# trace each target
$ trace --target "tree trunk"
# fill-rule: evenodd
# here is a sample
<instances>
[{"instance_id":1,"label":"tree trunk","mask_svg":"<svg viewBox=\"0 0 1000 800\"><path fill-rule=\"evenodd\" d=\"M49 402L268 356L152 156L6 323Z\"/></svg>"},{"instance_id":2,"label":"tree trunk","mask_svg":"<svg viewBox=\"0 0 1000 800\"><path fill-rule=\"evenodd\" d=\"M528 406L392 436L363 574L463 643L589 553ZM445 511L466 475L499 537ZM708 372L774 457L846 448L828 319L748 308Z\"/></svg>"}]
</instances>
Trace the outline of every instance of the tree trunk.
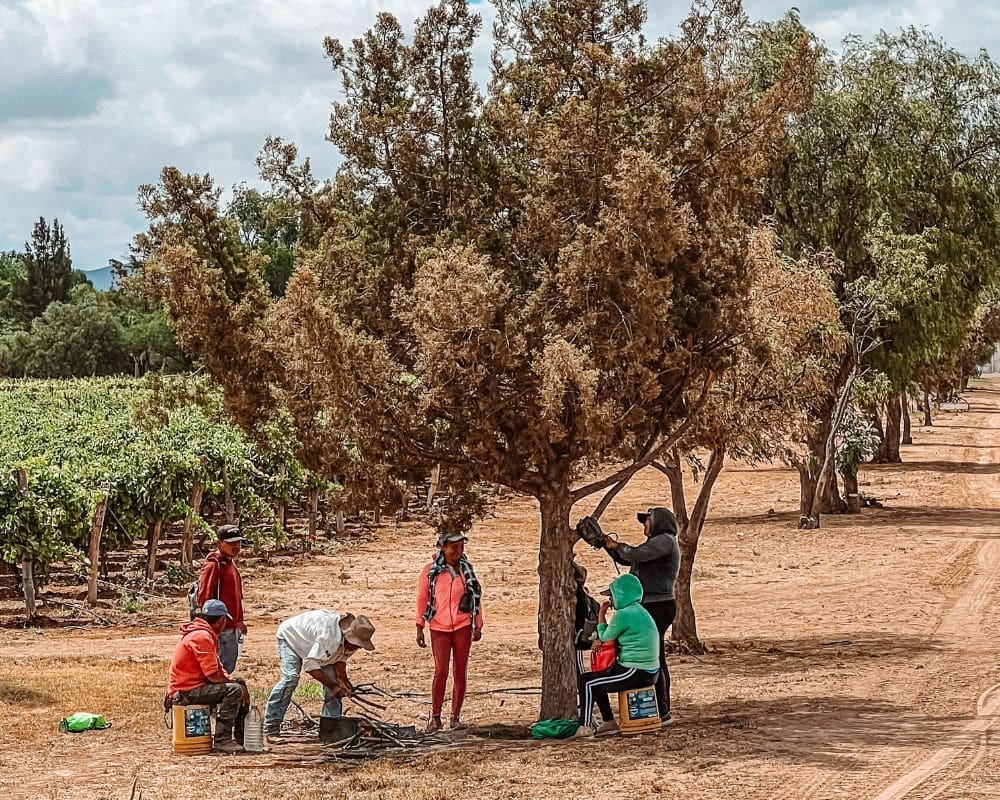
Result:
<instances>
[{"instance_id":1,"label":"tree trunk","mask_svg":"<svg viewBox=\"0 0 1000 800\"><path fill-rule=\"evenodd\" d=\"M836 470L831 468L829 472L827 481L824 483L822 500L820 505L821 513L830 514L842 514L847 512L847 504L844 498L840 495Z\"/></svg>"},{"instance_id":2,"label":"tree trunk","mask_svg":"<svg viewBox=\"0 0 1000 800\"><path fill-rule=\"evenodd\" d=\"M98 576L100 563L101 541L108 500L109 495L105 494L97 505L92 520L88 552L89 562L87 604L93 607L97 605L98 595Z\"/></svg>"},{"instance_id":3,"label":"tree trunk","mask_svg":"<svg viewBox=\"0 0 1000 800\"><path fill-rule=\"evenodd\" d=\"M196 483L192 489L189 502L189 512L183 522L180 562L182 567L190 567L193 563L193 555L194 533L193 518L199 514L204 492L204 484Z\"/></svg>"},{"instance_id":4,"label":"tree trunk","mask_svg":"<svg viewBox=\"0 0 1000 800\"><path fill-rule=\"evenodd\" d=\"M576 718L578 713L577 684L573 637L575 587L572 566L573 547L578 536L569 524L571 504L568 488L564 485L549 489L538 498L541 518L538 570L539 582L538 623L542 652L542 693L540 718Z\"/></svg>"},{"instance_id":5,"label":"tree trunk","mask_svg":"<svg viewBox=\"0 0 1000 800\"><path fill-rule=\"evenodd\" d=\"M909 405L909 399L907 393L903 392L900 396L901 403L902 423L902 434L901 443L905 445L913 445L912 432L912 428Z\"/></svg>"},{"instance_id":6,"label":"tree trunk","mask_svg":"<svg viewBox=\"0 0 1000 800\"><path fill-rule=\"evenodd\" d=\"M704 653L706 649L698 634L696 614L691 590L694 564L701 533L703 529L714 486L724 465L725 451L717 450L712 453L697 496L691 515L679 529L678 537L681 553L680 567L675 587L677 614L672 625L671 635L674 640L684 644L689 651L697 654ZM675 481L682 477L679 469L673 474L668 473L673 497L677 499L678 493L674 488Z\"/></svg>"},{"instance_id":7,"label":"tree trunk","mask_svg":"<svg viewBox=\"0 0 1000 800\"><path fill-rule=\"evenodd\" d=\"M163 519L157 519L150 525L147 536L147 551L148 555L147 568L147 579L152 580L155 575L158 545L162 528Z\"/></svg>"},{"instance_id":8,"label":"tree trunk","mask_svg":"<svg viewBox=\"0 0 1000 800\"><path fill-rule=\"evenodd\" d=\"M860 497L857 476L856 472L843 474L846 499L846 513L851 514L855 514L860 513L861 507Z\"/></svg>"},{"instance_id":9,"label":"tree trunk","mask_svg":"<svg viewBox=\"0 0 1000 800\"><path fill-rule=\"evenodd\" d=\"M222 468L222 475L224 491L224 505L227 524L234 524L236 516L234 503L232 498L231 487L226 464L223 461Z\"/></svg>"},{"instance_id":10,"label":"tree trunk","mask_svg":"<svg viewBox=\"0 0 1000 800\"><path fill-rule=\"evenodd\" d=\"M899 448L900 444L902 412L899 394L892 394L886 402L886 410L887 414L883 440L873 460L877 463L901 463Z\"/></svg>"},{"instance_id":11,"label":"tree trunk","mask_svg":"<svg viewBox=\"0 0 1000 800\"><path fill-rule=\"evenodd\" d=\"M431 471L430 479L425 506L425 510L430 510L435 495L439 487L441 474L441 466L438 462Z\"/></svg>"},{"instance_id":12,"label":"tree trunk","mask_svg":"<svg viewBox=\"0 0 1000 800\"><path fill-rule=\"evenodd\" d=\"M811 514L817 481L808 463L797 463L796 467L799 475L800 487L800 510L799 529L819 528L819 520L811 520Z\"/></svg>"},{"instance_id":13,"label":"tree trunk","mask_svg":"<svg viewBox=\"0 0 1000 800\"><path fill-rule=\"evenodd\" d=\"M924 418L923 425L926 427L932 427L932 420L930 393L925 389L923 392L923 408Z\"/></svg>"}]
</instances>

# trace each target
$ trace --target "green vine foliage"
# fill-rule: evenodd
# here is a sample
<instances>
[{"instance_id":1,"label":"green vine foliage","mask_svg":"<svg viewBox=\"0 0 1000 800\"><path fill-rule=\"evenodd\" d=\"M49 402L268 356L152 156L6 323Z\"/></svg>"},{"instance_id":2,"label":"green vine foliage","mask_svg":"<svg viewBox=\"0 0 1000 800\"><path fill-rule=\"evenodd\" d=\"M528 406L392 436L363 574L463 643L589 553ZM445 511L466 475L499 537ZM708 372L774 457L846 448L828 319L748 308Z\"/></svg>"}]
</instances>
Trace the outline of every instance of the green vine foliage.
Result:
<instances>
[{"instance_id":1,"label":"green vine foliage","mask_svg":"<svg viewBox=\"0 0 1000 800\"><path fill-rule=\"evenodd\" d=\"M42 566L86 551L91 518L98 499L107 492L108 502L102 546L108 550L126 546L143 537L154 520L177 521L189 516L192 486L204 485L204 504L222 506L225 474L242 523L273 520L272 503L297 501L316 480L292 457L285 430L278 422L254 441L227 420L218 390L199 379L158 377L140 381L128 379L28 380L0 381L0 560L16 564L26 555ZM27 474L26 488L18 487L18 470Z\"/></svg>"}]
</instances>

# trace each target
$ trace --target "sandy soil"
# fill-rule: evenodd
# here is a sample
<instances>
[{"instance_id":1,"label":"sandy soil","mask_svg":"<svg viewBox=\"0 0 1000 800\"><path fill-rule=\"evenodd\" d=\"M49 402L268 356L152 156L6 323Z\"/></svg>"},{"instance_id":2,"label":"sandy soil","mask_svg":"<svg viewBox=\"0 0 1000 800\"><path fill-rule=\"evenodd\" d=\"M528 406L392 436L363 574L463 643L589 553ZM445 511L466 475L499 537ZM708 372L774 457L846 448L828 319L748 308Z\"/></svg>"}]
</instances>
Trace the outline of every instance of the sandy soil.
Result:
<instances>
[{"instance_id":1,"label":"sandy soil","mask_svg":"<svg viewBox=\"0 0 1000 800\"><path fill-rule=\"evenodd\" d=\"M993 610L1000 570L997 452L1000 448L1000 376L977 383L967 412L938 415L932 428L914 427L915 445L903 447L903 465L865 468L862 488L885 504L855 517L827 517L820 531L796 531L797 480L790 470L731 467L722 474L698 557L695 603L709 655L671 659L676 724L667 732L642 737L547 743L468 740L445 750L350 768L323 760L319 744L282 745L261 756L174 757L157 708L184 600L152 607L126 627L3 631L0 641L0 793L13 798L129 799L136 778L142 798L421 798L652 797L665 793L686 798L992 798L1000 796L1000 755L992 732L1000 706L1000 669L994 656L1000 620ZM251 636L239 670L260 693L278 676L272 635L280 619L303 608L323 606L369 614L378 626L376 654L360 654L351 665L355 683L371 681L393 691L428 691L432 669L430 655L413 644L412 605L417 572L430 553L431 532L417 524L382 527L375 538L327 555L255 570L246 575ZM486 589L486 633L474 652L465 717L474 724L527 723L536 717L537 698L483 692L489 689L539 684L539 659L535 648L537 515L533 501L512 499L475 527L468 550ZM670 497L662 476L648 470L617 498L604 520L628 542L641 536L633 512ZM72 736L57 733L58 719L76 710L104 711L115 723L111 730ZM579 545L579 557L590 569L592 588L605 584L615 575L609 560ZM423 720L426 706L397 700L388 718L407 723Z\"/></svg>"}]
</instances>

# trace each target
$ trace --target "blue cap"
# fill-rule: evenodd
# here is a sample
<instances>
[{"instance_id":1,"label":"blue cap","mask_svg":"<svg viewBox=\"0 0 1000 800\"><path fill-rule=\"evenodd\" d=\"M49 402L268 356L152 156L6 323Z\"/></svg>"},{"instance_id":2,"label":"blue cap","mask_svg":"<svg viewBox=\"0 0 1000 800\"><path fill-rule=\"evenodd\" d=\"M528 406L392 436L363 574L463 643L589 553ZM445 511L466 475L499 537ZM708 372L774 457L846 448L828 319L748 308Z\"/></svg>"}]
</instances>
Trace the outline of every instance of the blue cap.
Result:
<instances>
[{"instance_id":1,"label":"blue cap","mask_svg":"<svg viewBox=\"0 0 1000 800\"><path fill-rule=\"evenodd\" d=\"M217 617L225 616L232 620L232 618L224 602L217 599L210 599L203 604L201 611L202 615Z\"/></svg>"}]
</instances>

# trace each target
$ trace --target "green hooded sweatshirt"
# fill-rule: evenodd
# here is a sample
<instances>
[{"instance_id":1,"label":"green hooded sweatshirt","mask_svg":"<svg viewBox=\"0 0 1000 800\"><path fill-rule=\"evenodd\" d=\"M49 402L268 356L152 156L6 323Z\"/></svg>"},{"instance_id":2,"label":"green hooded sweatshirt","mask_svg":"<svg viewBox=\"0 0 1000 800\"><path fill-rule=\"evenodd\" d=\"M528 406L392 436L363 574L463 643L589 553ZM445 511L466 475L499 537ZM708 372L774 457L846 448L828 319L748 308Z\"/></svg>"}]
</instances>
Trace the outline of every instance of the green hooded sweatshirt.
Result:
<instances>
[{"instance_id":1,"label":"green hooded sweatshirt","mask_svg":"<svg viewBox=\"0 0 1000 800\"><path fill-rule=\"evenodd\" d=\"M643 594L640 580L631 574L625 574L616 578L610 585L610 591L615 611L612 621L608 624L600 623L597 628L598 637L603 641L618 640L618 661L623 667L655 671L659 669L659 635L653 618L640 604Z\"/></svg>"}]
</instances>

